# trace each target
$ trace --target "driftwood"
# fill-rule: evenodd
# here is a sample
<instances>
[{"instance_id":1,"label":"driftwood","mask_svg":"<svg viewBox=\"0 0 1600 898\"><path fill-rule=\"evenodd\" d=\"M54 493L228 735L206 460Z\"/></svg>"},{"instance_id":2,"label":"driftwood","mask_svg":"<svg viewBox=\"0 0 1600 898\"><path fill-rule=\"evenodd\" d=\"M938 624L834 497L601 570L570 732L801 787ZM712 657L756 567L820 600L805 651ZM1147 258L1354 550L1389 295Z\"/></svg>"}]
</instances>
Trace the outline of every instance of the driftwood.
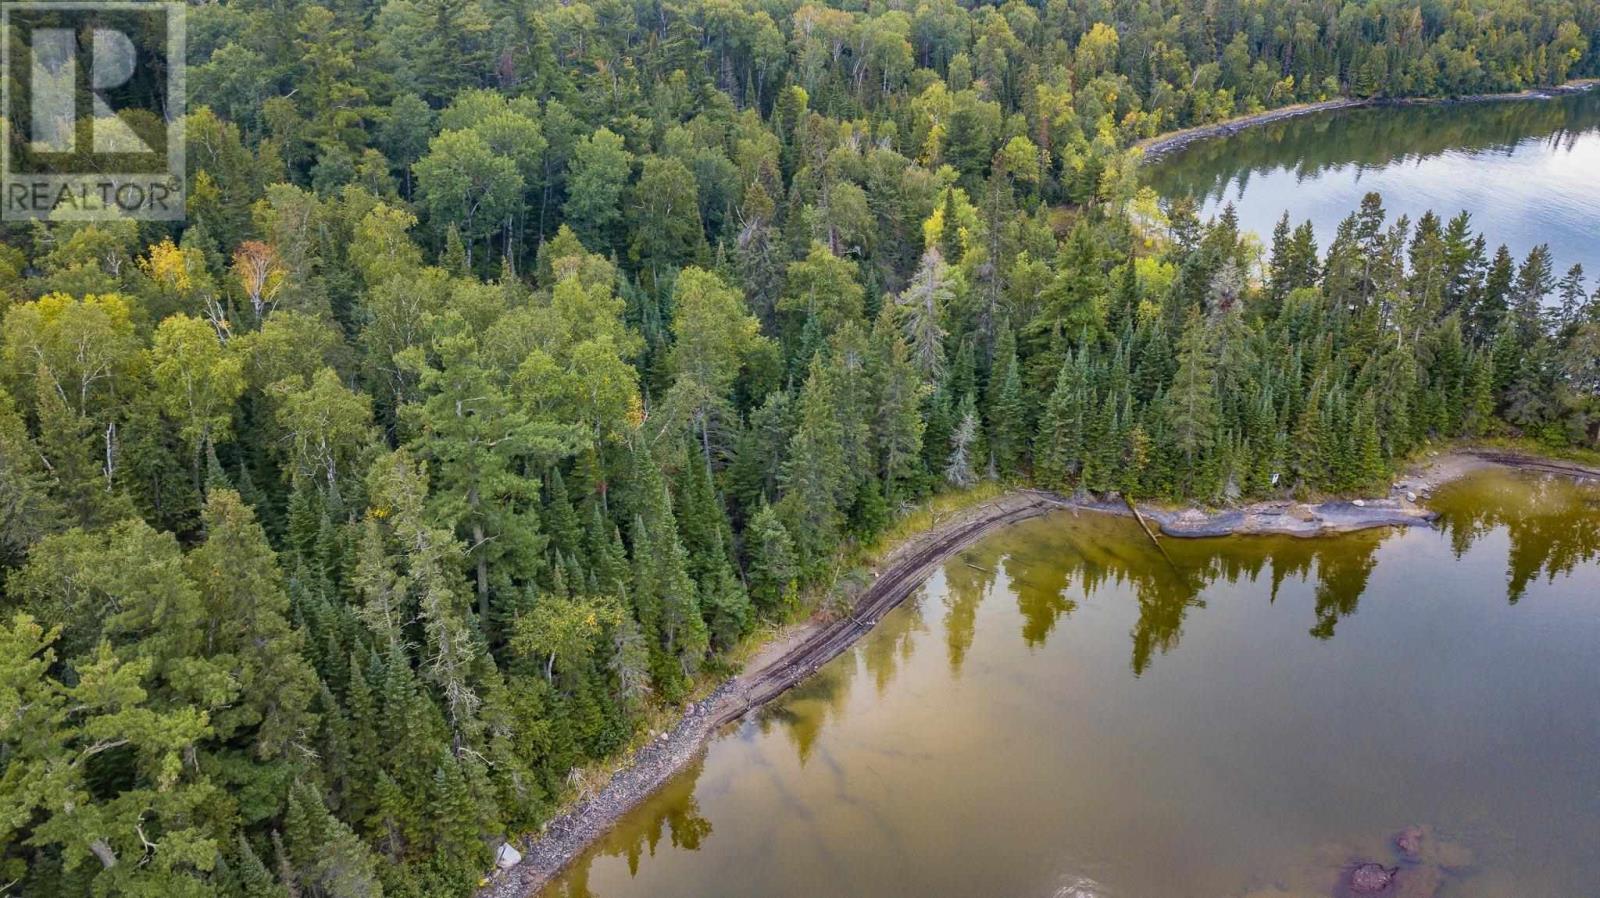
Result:
<instances>
[{"instance_id":1,"label":"driftwood","mask_svg":"<svg viewBox=\"0 0 1600 898\"><path fill-rule=\"evenodd\" d=\"M1174 571L1178 571L1178 567L1159 540L1134 502L1125 495L1121 497L1135 518L1146 535Z\"/></svg>"}]
</instances>

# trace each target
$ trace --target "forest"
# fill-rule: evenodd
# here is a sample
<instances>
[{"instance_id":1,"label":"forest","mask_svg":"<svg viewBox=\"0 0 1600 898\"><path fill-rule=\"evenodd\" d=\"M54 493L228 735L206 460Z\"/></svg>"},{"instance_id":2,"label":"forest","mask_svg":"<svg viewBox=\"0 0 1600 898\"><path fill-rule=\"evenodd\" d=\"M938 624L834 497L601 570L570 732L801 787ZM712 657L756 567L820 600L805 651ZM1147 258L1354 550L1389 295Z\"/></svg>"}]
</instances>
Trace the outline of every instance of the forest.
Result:
<instances>
[{"instance_id":1,"label":"forest","mask_svg":"<svg viewBox=\"0 0 1600 898\"><path fill-rule=\"evenodd\" d=\"M1600 5L1572 0L1049 0L799 3L792 0L235 0L189 7L188 219L181 223L109 221L6 224L0 265L0 895L359 898L469 895L503 839L533 830L583 784L575 772L626 747L646 721L731 670L727 653L765 622L785 620L845 589L846 559L921 500L986 481L1217 503L1245 497L1348 493L1382 485L1398 462L1433 439L1513 433L1557 447L1592 445L1600 434L1600 303L1579 267L1559 272L1543 247L1516 259L1463 214L1392 219L1374 194L1331 235L1285 219L1266 241L1140 185L1137 140L1272 107L1335 97L1449 96L1515 90L1600 74Z\"/></svg>"}]
</instances>

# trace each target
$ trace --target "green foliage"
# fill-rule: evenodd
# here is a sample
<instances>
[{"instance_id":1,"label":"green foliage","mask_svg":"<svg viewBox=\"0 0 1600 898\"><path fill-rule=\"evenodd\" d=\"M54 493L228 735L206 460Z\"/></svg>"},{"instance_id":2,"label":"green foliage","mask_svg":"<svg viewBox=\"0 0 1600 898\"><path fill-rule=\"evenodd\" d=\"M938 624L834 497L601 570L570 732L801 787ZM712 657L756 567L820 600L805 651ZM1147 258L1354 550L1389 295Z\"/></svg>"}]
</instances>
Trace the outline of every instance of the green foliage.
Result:
<instances>
[{"instance_id":1,"label":"green foliage","mask_svg":"<svg viewBox=\"0 0 1600 898\"><path fill-rule=\"evenodd\" d=\"M623 198L633 158L625 147L623 139L604 126L578 143L574 149L568 181L568 197L562 211L567 223L588 248L601 253L612 251L619 243L618 229L623 219Z\"/></svg>"},{"instance_id":2,"label":"green foliage","mask_svg":"<svg viewBox=\"0 0 1600 898\"><path fill-rule=\"evenodd\" d=\"M189 221L157 228L126 222L41 222L0 236L0 874L26 894L357 898L468 894L507 834L535 830L569 788L571 770L618 750L654 709L681 701L761 619L780 619L901 510L936 490L999 475L1057 489L1201 499L1368 490L1426 440L1513 431L1565 446L1600 440L1600 313L1580 270L1557 273L1548 252L1491 252L1465 216L1392 223L1374 194L1320 248L1309 224L1277 227L1264 269L1229 211L1210 224L1139 189L1133 143L1158 132L1331 95L1450 95L1517 89L1597 73L1595 4L1442 1L1437 9L1295 0L1209 14L1069 0L1043 8L944 5L532 4L414 0L323 6L289 2L192 6Z\"/></svg>"}]
</instances>

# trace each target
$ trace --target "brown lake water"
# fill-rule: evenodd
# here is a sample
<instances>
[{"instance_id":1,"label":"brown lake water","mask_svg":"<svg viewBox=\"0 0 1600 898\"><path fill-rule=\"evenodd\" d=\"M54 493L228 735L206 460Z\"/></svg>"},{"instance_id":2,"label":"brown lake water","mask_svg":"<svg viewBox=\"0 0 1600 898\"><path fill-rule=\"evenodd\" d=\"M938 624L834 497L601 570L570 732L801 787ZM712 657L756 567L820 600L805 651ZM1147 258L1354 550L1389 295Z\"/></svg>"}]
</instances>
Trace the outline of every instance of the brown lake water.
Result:
<instances>
[{"instance_id":1,"label":"brown lake water","mask_svg":"<svg viewBox=\"0 0 1600 898\"><path fill-rule=\"evenodd\" d=\"M1600 486L1488 471L1438 492L1439 528L1367 532L1326 539L1244 538L1168 542L1171 567L1125 518L1061 512L1008 528L956 556L866 638L771 706L715 738L703 759L630 815L546 893L547 898L911 896L979 896L1148 898L1336 895L1341 871L1359 857L1396 863L1393 834L1411 824L1427 825L1451 866L1423 870L1440 898L1586 898L1600 894Z\"/></svg>"}]
</instances>

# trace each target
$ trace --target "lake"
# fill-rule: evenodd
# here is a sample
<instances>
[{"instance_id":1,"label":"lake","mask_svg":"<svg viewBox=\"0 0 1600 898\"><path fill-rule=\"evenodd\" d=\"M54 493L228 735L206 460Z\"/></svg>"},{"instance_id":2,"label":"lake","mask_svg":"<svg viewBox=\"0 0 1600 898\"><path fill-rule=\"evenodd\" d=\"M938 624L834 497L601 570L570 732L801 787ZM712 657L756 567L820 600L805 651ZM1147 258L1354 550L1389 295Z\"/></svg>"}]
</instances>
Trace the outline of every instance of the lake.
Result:
<instances>
[{"instance_id":1,"label":"lake","mask_svg":"<svg viewBox=\"0 0 1600 898\"><path fill-rule=\"evenodd\" d=\"M583 856L545 896L803 898L830 896L1134 898L1330 896L1357 859L1399 864L1394 834L1422 825L1424 860L1403 868L1417 894L1452 898L1574 898L1595 893L1600 866L1600 485L1491 470L1439 490L1432 504L1443 513L1438 528L1372 531L1325 539L1253 538L1169 541L1170 565L1126 518L1062 511L1000 531L949 560L921 591L852 648L775 703L715 738L705 755Z\"/></svg>"},{"instance_id":2,"label":"lake","mask_svg":"<svg viewBox=\"0 0 1600 898\"><path fill-rule=\"evenodd\" d=\"M1232 202L1243 227L1267 240L1285 210L1294 224L1311 219L1322 250L1332 240L1338 223L1359 206L1364 193L1379 191L1392 220L1403 213L1413 221L1430 209L1446 220L1462 210L1470 211L1475 229L1487 237L1489 255L1504 242L1519 260L1536 244L1549 243L1558 276L1574 263L1582 263L1592 283L1600 265L1600 90L1548 99L1419 106L1373 107L1301 116L1190 145L1148 167L1146 178L1163 197L1190 196L1202 202L1204 219Z\"/></svg>"}]
</instances>

